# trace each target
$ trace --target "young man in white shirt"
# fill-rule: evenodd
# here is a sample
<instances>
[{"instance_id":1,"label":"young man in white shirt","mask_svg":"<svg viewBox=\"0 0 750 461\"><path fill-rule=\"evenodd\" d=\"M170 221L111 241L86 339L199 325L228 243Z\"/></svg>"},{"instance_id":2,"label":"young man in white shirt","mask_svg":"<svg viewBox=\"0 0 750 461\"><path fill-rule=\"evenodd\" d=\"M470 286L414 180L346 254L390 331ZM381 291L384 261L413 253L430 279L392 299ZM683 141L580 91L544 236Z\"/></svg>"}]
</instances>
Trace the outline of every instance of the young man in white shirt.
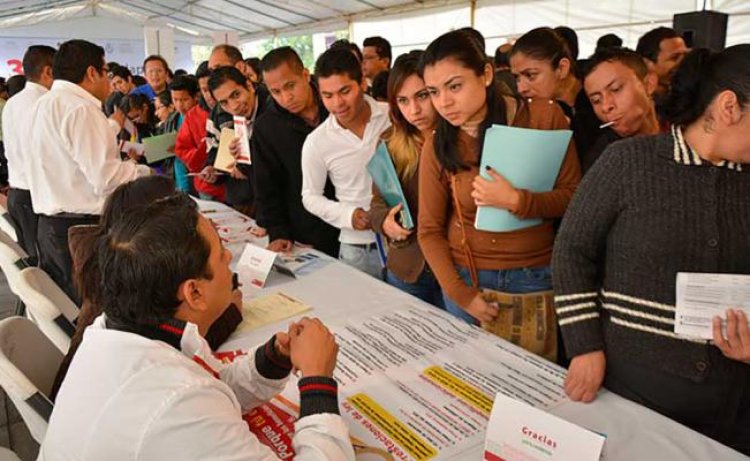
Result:
<instances>
[{"instance_id":1,"label":"young man in white shirt","mask_svg":"<svg viewBox=\"0 0 750 461\"><path fill-rule=\"evenodd\" d=\"M341 230L339 260L381 279L382 268L374 233L371 228L368 210L372 192L372 180L366 166L374 153L382 134L390 125L387 104L377 102L365 94L366 82L363 76L361 64L349 50L340 48L326 50L317 60L315 72L322 101L331 115L307 137L302 150L302 167L303 179L302 190L303 204L308 211ZM337 201L330 200L323 194L327 178L333 183Z\"/></svg>"},{"instance_id":2,"label":"young man in white shirt","mask_svg":"<svg viewBox=\"0 0 750 461\"><path fill-rule=\"evenodd\" d=\"M287 333L278 333L254 352L225 365L214 357L203 335L231 301L233 289L230 252L224 248L212 224L199 214L194 202L182 193L132 211L118 222L98 242L98 264L109 275L102 280L99 297L105 313L89 326L61 387L39 455L39 460L139 460L225 460L268 461L276 458L270 448L259 443L240 416L283 390L292 366L299 370L300 412L292 442L297 461L355 460L347 427L339 415L336 380L332 379L338 349L334 337L319 320L305 318L291 325Z\"/></svg>"},{"instance_id":3,"label":"young man in white shirt","mask_svg":"<svg viewBox=\"0 0 750 461\"><path fill-rule=\"evenodd\" d=\"M38 241L40 265L75 302L79 298L72 282L72 265L68 245L68 229L75 225L95 223L102 210L105 198L119 185L150 173L150 168L127 161L121 161L115 135L124 122L124 114L118 110L113 116L116 123L106 118L101 108L110 91L103 48L83 40L71 40L61 45L53 60L54 81L49 92L39 98L31 111L31 135L28 178L33 208L39 214Z\"/></svg>"},{"instance_id":4,"label":"young man in white shirt","mask_svg":"<svg viewBox=\"0 0 750 461\"><path fill-rule=\"evenodd\" d=\"M8 194L7 207L21 247L32 257L37 257L37 235L38 217L33 208L27 179L30 160L30 156L34 155L29 146L34 133L30 117L34 114L30 109L40 97L47 93L53 82L52 69L53 60L56 50L47 45L33 45L28 48L23 57L23 67L27 82L23 90L7 101L2 116L3 138L5 142L5 153L8 160L9 180L10 188Z\"/></svg>"}]
</instances>

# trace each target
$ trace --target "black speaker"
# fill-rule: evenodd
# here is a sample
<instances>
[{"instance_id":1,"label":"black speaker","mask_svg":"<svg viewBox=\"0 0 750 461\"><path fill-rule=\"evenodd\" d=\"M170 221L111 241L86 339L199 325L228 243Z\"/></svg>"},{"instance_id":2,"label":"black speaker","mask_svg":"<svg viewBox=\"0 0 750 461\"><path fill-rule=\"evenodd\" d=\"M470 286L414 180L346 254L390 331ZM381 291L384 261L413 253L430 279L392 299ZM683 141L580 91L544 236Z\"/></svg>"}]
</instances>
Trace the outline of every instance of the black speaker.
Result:
<instances>
[{"instance_id":1,"label":"black speaker","mask_svg":"<svg viewBox=\"0 0 750 461\"><path fill-rule=\"evenodd\" d=\"M701 11L679 14L675 14L673 18L673 26L675 30L683 36L688 47L693 48L706 48L716 51L722 51L725 47L727 27L729 15L723 13L711 11Z\"/></svg>"}]
</instances>

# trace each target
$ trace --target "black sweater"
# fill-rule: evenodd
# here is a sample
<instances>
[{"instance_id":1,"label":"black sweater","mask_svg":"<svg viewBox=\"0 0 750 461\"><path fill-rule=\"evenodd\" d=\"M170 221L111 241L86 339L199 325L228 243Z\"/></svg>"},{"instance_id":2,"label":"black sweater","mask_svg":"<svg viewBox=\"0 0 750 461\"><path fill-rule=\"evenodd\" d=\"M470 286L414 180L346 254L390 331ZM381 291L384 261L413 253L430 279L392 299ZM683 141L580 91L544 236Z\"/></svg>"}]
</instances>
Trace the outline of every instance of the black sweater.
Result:
<instances>
[{"instance_id":1,"label":"black sweater","mask_svg":"<svg viewBox=\"0 0 750 461\"><path fill-rule=\"evenodd\" d=\"M552 263L556 308L566 349L570 357L602 349L610 360L629 361L697 381L703 381L712 370L708 343L685 339L674 334L676 276L678 272L700 272L750 274L750 169L734 164L714 166L703 161L685 143L678 128L670 134L629 138L612 144L583 179L567 211L555 243Z\"/></svg>"},{"instance_id":2,"label":"black sweater","mask_svg":"<svg viewBox=\"0 0 750 461\"><path fill-rule=\"evenodd\" d=\"M270 240L285 239L308 244L332 256L337 258L339 245L338 238L340 231L307 211L302 204L301 191L302 182L301 159L301 150L307 135L315 129L300 117L289 113L270 98L267 110L256 121L251 142L252 146L258 215L262 216L262 223L268 230ZM327 181L324 193L327 198L334 200L335 191L331 182ZM328 113L322 103L318 101L320 123L327 117Z\"/></svg>"},{"instance_id":3,"label":"black sweater","mask_svg":"<svg viewBox=\"0 0 750 461\"><path fill-rule=\"evenodd\" d=\"M249 179L245 180L236 179L229 177L221 177L216 183L226 182L226 200L228 204L234 206L238 205L252 207L255 202L255 190L252 182L254 165L242 164L238 163L237 168ZM206 165L214 165L218 152L220 133L223 128L234 128L233 116L221 109L220 105L216 104L209 116L209 124L206 135L208 148ZM257 112L254 116L256 122L266 109L269 98L268 92L262 84L255 87L257 102ZM251 162L255 162L254 153L251 146ZM262 226L262 218L256 214L256 218ZM251 141L254 134L254 125L252 126Z\"/></svg>"}]
</instances>

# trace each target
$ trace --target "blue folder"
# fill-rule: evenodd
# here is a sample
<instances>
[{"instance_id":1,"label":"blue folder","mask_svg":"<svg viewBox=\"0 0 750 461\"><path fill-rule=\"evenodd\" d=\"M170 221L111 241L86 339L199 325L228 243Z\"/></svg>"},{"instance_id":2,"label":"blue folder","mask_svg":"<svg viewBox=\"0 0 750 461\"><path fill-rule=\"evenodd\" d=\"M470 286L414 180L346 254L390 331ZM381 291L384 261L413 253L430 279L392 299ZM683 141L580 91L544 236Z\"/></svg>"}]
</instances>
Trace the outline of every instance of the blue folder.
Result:
<instances>
[{"instance_id":1,"label":"blue folder","mask_svg":"<svg viewBox=\"0 0 750 461\"><path fill-rule=\"evenodd\" d=\"M412 229L414 226L413 220L396 171L391 157L384 142L381 141L378 145L374 154L368 163L367 168L385 203L391 208L401 203L403 204L401 215L401 226L405 229Z\"/></svg>"},{"instance_id":2,"label":"blue folder","mask_svg":"<svg viewBox=\"0 0 750 461\"><path fill-rule=\"evenodd\" d=\"M492 179L486 170L487 164L508 180L514 187L535 192L547 192L553 189L572 136L572 130L538 130L494 125L486 131L480 168L480 174L486 179ZM479 206L476 214L475 229L493 232L509 232L541 224L542 219L520 219L507 210L488 206Z\"/></svg>"}]
</instances>

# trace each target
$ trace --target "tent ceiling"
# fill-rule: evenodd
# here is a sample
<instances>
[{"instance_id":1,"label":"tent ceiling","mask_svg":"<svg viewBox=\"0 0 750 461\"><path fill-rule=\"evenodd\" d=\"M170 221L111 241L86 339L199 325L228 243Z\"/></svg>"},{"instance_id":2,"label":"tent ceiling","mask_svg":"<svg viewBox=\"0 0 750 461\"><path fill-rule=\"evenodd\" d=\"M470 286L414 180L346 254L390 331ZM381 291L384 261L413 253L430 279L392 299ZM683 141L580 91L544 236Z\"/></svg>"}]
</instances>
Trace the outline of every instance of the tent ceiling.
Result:
<instances>
[{"instance_id":1,"label":"tent ceiling","mask_svg":"<svg viewBox=\"0 0 750 461\"><path fill-rule=\"evenodd\" d=\"M386 14L394 14L461 2L457 0L29 0L0 0L0 27L23 26L48 21L94 16L116 17L146 25L167 25L194 36L209 37L213 31L236 30L243 39L266 37L276 34L287 34L309 30L346 27L347 22L355 19Z\"/></svg>"}]
</instances>

